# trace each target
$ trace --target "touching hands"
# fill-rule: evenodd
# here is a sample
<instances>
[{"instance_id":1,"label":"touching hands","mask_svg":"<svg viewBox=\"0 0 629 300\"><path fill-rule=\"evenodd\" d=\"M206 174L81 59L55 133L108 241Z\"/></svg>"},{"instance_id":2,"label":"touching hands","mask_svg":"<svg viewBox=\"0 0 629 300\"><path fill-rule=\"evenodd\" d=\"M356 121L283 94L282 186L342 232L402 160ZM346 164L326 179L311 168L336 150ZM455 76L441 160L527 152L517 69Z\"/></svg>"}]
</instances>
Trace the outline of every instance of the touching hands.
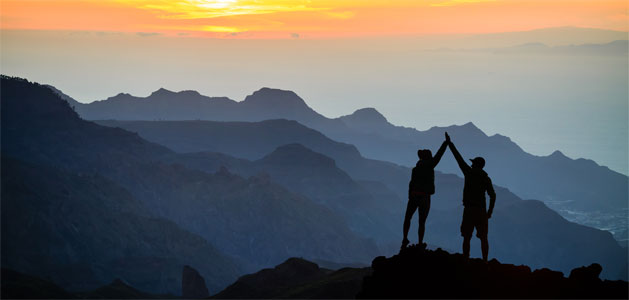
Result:
<instances>
[{"instance_id":1,"label":"touching hands","mask_svg":"<svg viewBox=\"0 0 629 300\"><path fill-rule=\"evenodd\" d=\"M446 143L450 144L451 142L450 137L446 131L445 134L445 139Z\"/></svg>"}]
</instances>

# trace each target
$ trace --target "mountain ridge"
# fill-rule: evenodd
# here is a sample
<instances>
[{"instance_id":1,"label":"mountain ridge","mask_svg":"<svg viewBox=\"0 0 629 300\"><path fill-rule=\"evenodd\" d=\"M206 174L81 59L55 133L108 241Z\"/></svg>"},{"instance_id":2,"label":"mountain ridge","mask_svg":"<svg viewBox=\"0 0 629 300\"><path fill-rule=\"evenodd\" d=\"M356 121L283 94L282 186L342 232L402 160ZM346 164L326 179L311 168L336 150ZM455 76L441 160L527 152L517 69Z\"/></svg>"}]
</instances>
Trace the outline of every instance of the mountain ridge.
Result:
<instances>
[{"instance_id":1,"label":"mountain ridge","mask_svg":"<svg viewBox=\"0 0 629 300\"><path fill-rule=\"evenodd\" d=\"M305 197L288 191L281 186L261 177L244 178L225 172L209 173L163 162L163 157L178 154L162 146L147 141L135 134L119 128L111 128L80 119L68 104L50 89L29 81L2 76L2 155L29 163L48 167L68 173L67 177L96 176L113 184L97 184L105 190L93 189L95 194L85 192L86 199L103 199L95 203L105 205L118 198L111 195L114 186L140 202L141 215L173 223L183 231L213 245L222 253L229 253L244 271L276 263L288 256L298 255L314 259L323 258L338 261L364 261L377 252L377 247L373 242L352 232L338 215ZM3 195L2 258L3 264L9 262L18 263L28 248L35 257L46 257L39 253L48 247L26 247L27 241L46 241L33 237L37 232L47 238L56 236L46 225L42 231L32 230L16 236L3 233L11 228L17 235L20 222L9 214L12 210L4 206L12 199L23 216L30 217L22 205L27 205L15 184L15 194ZM41 173L29 172L24 180L29 191L51 192L61 184L49 184L65 176L45 176ZM213 269L207 265L212 259L205 264L191 263L208 279L214 278L209 287L215 291L229 276L228 272L218 279L212 275ZM114 265L131 266L143 263L159 267L158 261L149 259L120 259ZM83 243L91 244L112 231L102 230L84 238ZM167 288L176 291L182 286L151 281L146 283L154 289ZM63 276L69 274L53 264L50 270L38 270ZM172 241L174 235L167 235L162 244L180 246L185 244ZM84 253L71 242L65 251ZM80 213L57 224L66 224L78 218L83 221ZM12 176L2 176L4 193ZM113 216L109 211L104 211L96 220ZM76 209L84 203L70 202L67 207ZM161 276L160 272L147 272L146 276L153 278ZM65 191L55 192L59 199L65 199ZM65 216L61 213L51 215L53 219ZM204 255L193 255L200 258L212 253L209 249ZM302 240L303 235L319 241ZM40 209L43 204L35 201L34 206ZM114 238L106 238L103 242L118 241ZM183 261L165 261L177 265ZM42 222L51 218L35 218ZM158 221L151 226L163 226ZM105 283L96 277L95 283ZM3 164L3 172L7 171L7 165ZM100 256L108 253L94 252ZM81 278L91 278L86 273ZM83 182L68 179L67 182ZM6 225L12 221L15 227ZM73 225L67 225L71 233ZM43 266L34 265L35 269Z\"/></svg>"}]
</instances>

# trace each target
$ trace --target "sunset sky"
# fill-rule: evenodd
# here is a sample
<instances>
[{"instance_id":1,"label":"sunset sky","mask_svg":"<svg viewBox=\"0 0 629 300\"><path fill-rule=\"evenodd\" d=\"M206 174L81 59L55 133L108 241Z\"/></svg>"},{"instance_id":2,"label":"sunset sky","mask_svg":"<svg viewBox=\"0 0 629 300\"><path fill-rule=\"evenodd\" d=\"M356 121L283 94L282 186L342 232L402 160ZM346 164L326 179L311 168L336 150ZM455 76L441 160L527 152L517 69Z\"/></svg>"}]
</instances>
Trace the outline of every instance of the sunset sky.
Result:
<instances>
[{"instance_id":1,"label":"sunset sky","mask_svg":"<svg viewBox=\"0 0 629 300\"><path fill-rule=\"evenodd\" d=\"M567 26L586 27L627 31L628 21L627 1L593 0L426 0L361 1L349 0L179 0L173 1L151 0L1 0L1 29L70 30L114 32L131 32L172 36L195 36L231 38L323 38L458 33L485 33L528 30L541 28Z\"/></svg>"},{"instance_id":2,"label":"sunset sky","mask_svg":"<svg viewBox=\"0 0 629 300\"><path fill-rule=\"evenodd\" d=\"M0 0L0 71L5 74L53 85L80 102L102 100L122 92L144 97L161 87L173 90L196 90L208 96L226 96L239 101L264 86L295 91L314 109L329 117L338 117L364 107L374 107L395 124L424 130L432 127L473 122L488 134L499 133L508 136L530 153L546 156L559 149L572 158L588 158L624 174L629 174L628 82L629 74L627 46L629 21L628 0L372 0L368 1L338 0L291 1L287 0Z\"/></svg>"}]
</instances>

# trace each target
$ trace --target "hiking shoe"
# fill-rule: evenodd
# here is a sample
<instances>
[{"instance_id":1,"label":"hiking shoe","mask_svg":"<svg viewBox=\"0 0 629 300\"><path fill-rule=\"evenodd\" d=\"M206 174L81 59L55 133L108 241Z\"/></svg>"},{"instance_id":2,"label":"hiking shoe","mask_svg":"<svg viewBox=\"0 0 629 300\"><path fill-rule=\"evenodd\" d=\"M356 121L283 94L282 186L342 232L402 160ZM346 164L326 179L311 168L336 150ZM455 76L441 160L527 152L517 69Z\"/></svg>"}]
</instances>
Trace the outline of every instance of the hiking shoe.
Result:
<instances>
[{"instance_id":1,"label":"hiking shoe","mask_svg":"<svg viewBox=\"0 0 629 300\"><path fill-rule=\"evenodd\" d=\"M402 242L401 249L405 249L408 245L411 242L406 238L404 238Z\"/></svg>"}]
</instances>

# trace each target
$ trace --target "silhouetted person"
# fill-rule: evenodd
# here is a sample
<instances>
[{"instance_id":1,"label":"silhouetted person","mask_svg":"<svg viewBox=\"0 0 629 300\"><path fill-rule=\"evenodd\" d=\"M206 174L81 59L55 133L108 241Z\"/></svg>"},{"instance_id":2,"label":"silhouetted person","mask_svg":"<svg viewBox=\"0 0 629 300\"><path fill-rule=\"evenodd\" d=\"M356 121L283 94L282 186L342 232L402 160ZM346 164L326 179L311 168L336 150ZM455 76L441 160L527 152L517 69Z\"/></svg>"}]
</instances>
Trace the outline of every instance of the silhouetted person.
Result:
<instances>
[{"instance_id":1,"label":"silhouetted person","mask_svg":"<svg viewBox=\"0 0 629 300\"><path fill-rule=\"evenodd\" d=\"M489 249L488 240L488 219L491 218L495 204L496 196L490 177L483 169L485 161L482 157L478 157L471 159L472 163L471 167L466 163L452 142L450 141L448 145L464 175L465 181L464 185L463 198L464 212L461 227L461 234L464 238L463 245L463 253L465 257L469 257L470 249L470 241L475 227L478 235L477 236L481 241L481 245L483 260L487 262ZM485 191L490 197L490 203L488 211L486 207ZM446 140L451 140L446 132Z\"/></svg>"},{"instance_id":2,"label":"silhouetted person","mask_svg":"<svg viewBox=\"0 0 629 300\"><path fill-rule=\"evenodd\" d=\"M403 227L403 234L402 249L410 243L407 237L410 226L410 222L417 209L419 216L418 239L418 245L425 247L423 240L425 229L425 224L430 208L431 195L435 193L434 176L434 169L439 162L446 149L449 140L445 140L433 158L431 150L421 149L417 152L419 159L412 171L411 179L409 183L408 200Z\"/></svg>"}]
</instances>

